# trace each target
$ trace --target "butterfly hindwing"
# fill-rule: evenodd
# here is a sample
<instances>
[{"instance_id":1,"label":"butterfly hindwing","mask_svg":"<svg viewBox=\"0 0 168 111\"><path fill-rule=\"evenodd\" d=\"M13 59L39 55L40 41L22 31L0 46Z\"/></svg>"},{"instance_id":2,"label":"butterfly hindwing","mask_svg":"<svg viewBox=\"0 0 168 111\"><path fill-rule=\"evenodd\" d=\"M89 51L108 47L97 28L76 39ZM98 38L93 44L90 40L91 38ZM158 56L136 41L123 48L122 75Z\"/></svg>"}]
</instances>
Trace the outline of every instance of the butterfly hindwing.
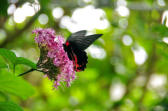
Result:
<instances>
[{"instance_id":1,"label":"butterfly hindwing","mask_svg":"<svg viewBox=\"0 0 168 111\"><path fill-rule=\"evenodd\" d=\"M74 68L77 72L82 71L86 68L86 65L88 61L87 60L88 58L86 52L82 50L76 49L74 50L73 51L74 57L75 61L74 59L75 64Z\"/></svg>"},{"instance_id":2,"label":"butterfly hindwing","mask_svg":"<svg viewBox=\"0 0 168 111\"><path fill-rule=\"evenodd\" d=\"M68 56L71 61L73 61L74 66L74 70L78 72L81 71L83 71L86 67L87 61L88 63L87 58L88 58L86 52L84 50L80 50L72 44L71 43L67 43L68 41L62 46L64 46L64 50L66 51Z\"/></svg>"}]
</instances>

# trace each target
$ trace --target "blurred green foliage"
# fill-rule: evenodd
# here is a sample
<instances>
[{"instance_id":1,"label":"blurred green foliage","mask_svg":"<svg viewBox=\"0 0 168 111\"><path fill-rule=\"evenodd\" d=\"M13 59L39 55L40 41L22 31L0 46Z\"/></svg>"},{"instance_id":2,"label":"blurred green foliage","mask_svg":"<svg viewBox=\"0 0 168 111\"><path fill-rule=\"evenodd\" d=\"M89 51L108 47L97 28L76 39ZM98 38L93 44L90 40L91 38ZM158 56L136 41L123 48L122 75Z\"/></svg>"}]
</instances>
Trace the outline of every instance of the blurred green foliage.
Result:
<instances>
[{"instance_id":1,"label":"blurred green foliage","mask_svg":"<svg viewBox=\"0 0 168 111\"><path fill-rule=\"evenodd\" d=\"M166 42L166 37L168 37L168 29L166 26L167 18L162 18L168 6L168 0L163 0L99 0L39 0L39 2L32 0L6 0L2 0L0 4L0 48L6 48L4 49L0 49L0 111L83 111L168 111L168 75L168 45ZM38 62L39 52L38 47L34 40L34 35L32 35L32 30L39 28L47 28L49 27L55 29L56 33L68 37L73 26L70 24L66 23L69 27L62 26L62 18L66 16L71 17L74 11L80 8L83 8L89 5L91 5L103 11L104 15L100 20L104 17L108 22L108 27L104 28L88 30L93 33L103 33L103 36L93 44L106 52L99 51L106 56L99 54L103 57L95 57L93 48L87 50L88 54L88 63L85 71L77 73L77 78L68 88L63 85L58 89L53 89L52 82L48 78L44 78L42 73L35 71L22 77L17 77L17 75L35 67L34 62ZM17 23L13 13L9 14L9 8L12 4L16 6L16 8L21 8L28 1L32 6L37 4L36 13L32 16L27 16L22 22ZM53 9L60 6L64 12L61 18L55 19L52 13ZM129 15L121 16L120 12L116 12L119 2L120 1L120 5L128 8L120 8L124 11L129 10ZM25 13L21 13L19 18L23 17ZM43 24L47 15L47 23ZM85 18L89 21L92 19L88 20L89 16Z\"/></svg>"}]
</instances>

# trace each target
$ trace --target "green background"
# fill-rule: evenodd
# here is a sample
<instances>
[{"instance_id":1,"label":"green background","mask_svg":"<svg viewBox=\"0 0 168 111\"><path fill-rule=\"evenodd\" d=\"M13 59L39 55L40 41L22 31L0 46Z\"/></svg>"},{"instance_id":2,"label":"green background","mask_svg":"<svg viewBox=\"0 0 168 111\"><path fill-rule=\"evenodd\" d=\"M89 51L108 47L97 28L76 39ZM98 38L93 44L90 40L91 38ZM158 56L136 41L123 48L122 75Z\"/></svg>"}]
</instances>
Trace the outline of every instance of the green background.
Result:
<instances>
[{"instance_id":1,"label":"green background","mask_svg":"<svg viewBox=\"0 0 168 111\"><path fill-rule=\"evenodd\" d=\"M19 0L14 3L17 9L22 7L27 1L31 4L36 3L40 7L34 15L27 17L22 23L17 23L14 19L14 14L9 14L7 11L11 4L10 0L0 0L0 48L5 48L10 50L15 53L17 57L24 57L36 63L38 61L39 53L38 47L34 40L33 30L37 28L53 28L57 33L67 37L76 30L71 30L74 26L78 31L78 27L67 23L65 28L61 27L61 21L64 16L72 17L74 12L79 8L83 9L89 5L93 6L95 10L101 10L104 14L102 18L100 16L99 20L107 20L108 27L102 28L97 28L95 23L93 26L92 21L89 15L86 20L91 24L84 28L91 33L103 33L102 37L94 43L95 49L93 47L88 50L88 63L85 71L76 73L77 77L68 88L63 84L59 89L53 89L52 82L43 76L43 74L35 71L22 77L17 77L17 75L31 69L29 68L34 66L29 61L20 64L14 67L15 62L12 58L16 58L14 54L1 50L0 54L0 111L83 111L168 111L168 87L167 83L168 65L168 46L165 40L168 35L168 29L166 25L167 20L162 18L168 6L168 0L129 0L122 2L125 0L88 0L82 1L84 0L40 0L39 2L31 0ZM55 19L52 14L52 10L57 7L60 7L65 11L61 18ZM121 11L129 11L129 15L121 16L117 11L117 7L120 6L126 7ZM41 13L48 17L48 21L45 25L40 23L40 19ZM158 5L164 1L165 5ZM117 5L120 1L124 4ZM97 16L95 11L93 15ZM95 52L97 48L99 53ZM95 28L89 29L92 26ZM21 13L20 18L23 16Z\"/></svg>"}]
</instances>

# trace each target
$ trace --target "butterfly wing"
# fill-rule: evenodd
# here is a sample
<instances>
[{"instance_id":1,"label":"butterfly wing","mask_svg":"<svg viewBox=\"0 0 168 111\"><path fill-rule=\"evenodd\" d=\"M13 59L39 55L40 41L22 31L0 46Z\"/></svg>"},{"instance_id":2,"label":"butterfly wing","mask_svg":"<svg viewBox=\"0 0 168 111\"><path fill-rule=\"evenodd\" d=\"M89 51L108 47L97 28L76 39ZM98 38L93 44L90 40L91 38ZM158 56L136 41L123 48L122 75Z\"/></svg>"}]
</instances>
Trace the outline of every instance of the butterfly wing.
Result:
<instances>
[{"instance_id":1,"label":"butterfly wing","mask_svg":"<svg viewBox=\"0 0 168 111\"><path fill-rule=\"evenodd\" d=\"M97 34L86 36L85 37L86 32L85 29L84 31L80 31L71 35L68 39L68 41L72 43L81 50L85 50L87 48L97 39L103 35L101 34Z\"/></svg>"},{"instance_id":2,"label":"butterfly wing","mask_svg":"<svg viewBox=\"0 0 168 111\"><path fill-rule=\"evenodd\" d=\"M84 38L84 37L86 34L86 30L82 30L80 31L79 31L70 35L67 40L67 41L71 41L72 42L77 40L77 39L81 40L80 39Z\"/></svg>"},{"instance_id":3,"label":"butterfly wing","mask_svg":"<svg viewBox=\"0 0 168 111\"><path fill-rule=\"evenodd\" d=\"M78 41L77 45L81 50L85 50L86 49L97 39L103 35L101 34L95 34L93 35L85 36L82 41Z\"/></svg>"},{"instance_id":4,"label":"butterfly wing","mask_svg":"<svg viewBox=\"0 0 168 111\"><path fill-rule=\"evenodd\" d=\"M69 59L73 61L74 65L74 67L75 71L80 72L78 71L83 71L86 67L87 61L88 63L87 58L88 58L86 52L84 50L90 46L93 42L101 36L103 35L101 34L97 34L86 36L85 37L86 33L86 30L84 30L74 33L69 37L64 45L64 50L67 52Z\"/></svg>"},{"instance_id":5,"label":"butterfly wing","mask_svg":"<svg viewBox=\"0 0 168 111\"><path fill-rule=\"evenodd\" d=\"M81 71L85 71L84 70L86 67L87 62L88 63L87 59L88 59L86 52L82 50L76 49L74 50L73 51L74 61L73 59L74 63L74 68L77 72Z\"/></svg>"},{"instance_id":6,"label":"butterfly wing","mask_svg":"<svg viewBox=\"0 0 168 111\"><path fill-rule=\"evenodd\" d=\"M74 66L74 70L78 72L81 71L83 71L86 67L87 61L88 63L87 58L88 58L86 52L84 50L80 50L72 44L67 41L64 45L63 43L64 49L67 53L68 56L71 61L73 61Z\"/></svg>"}]
</instances>

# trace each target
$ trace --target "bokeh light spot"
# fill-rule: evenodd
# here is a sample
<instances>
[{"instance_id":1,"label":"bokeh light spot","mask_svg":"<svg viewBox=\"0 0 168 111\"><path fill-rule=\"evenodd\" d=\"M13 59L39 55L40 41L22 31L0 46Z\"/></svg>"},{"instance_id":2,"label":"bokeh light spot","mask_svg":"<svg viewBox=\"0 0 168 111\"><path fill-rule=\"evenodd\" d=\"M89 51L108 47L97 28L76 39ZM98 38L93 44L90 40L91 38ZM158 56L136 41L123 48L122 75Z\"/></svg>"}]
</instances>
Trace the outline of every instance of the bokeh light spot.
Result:
<instances>
[{"instance_id":1,"label":"bokeh light spot","mask_svg":"<svg viewBox=\"0 0 168 111\"><path fill-rule=\"evenodd\" d=\"M16 6L13 4L11 4L8 8L7 12L8 12L9 15L13 14L16 9Z\"/></svg>"},{"instance_id":2,"label":"bokeh light spot","mask_svg":"<svg viewBox=\"0 0 168 111\"><path fill-rule=\"evenodd\" d=\"M149 85L150 83L150 87L151 86L154 88L159 88L166 84L166 82L167 80L165 75L161 74L153 74L150 78Z\"/></svg>"},{"instance_id":3,"label":"bokeh light spot","mask_svg":"<svg viewBox=\"0 0 168 111\"><path fill-rule=\"evenodd\" d=\"M128 8L125 6L120 6L118 7L117 7L116 11L117 11L119 15L124 17L129 16L129 12L130 13Z\"/></svg>"},{"instance_id":4,"label":"bokeh light spot","mask_svg":"<svg viewBox=\"0 0 168 111\"><path fill-rule=\"evenodd\" d=\"M106 57L106 53L104 49L95 45L92 45L87 49L89 53L93 58L100 59L104 59Z\"/></svg>"},{"instance_id":5,"label":"bokeh light spot","mask_svg":"<svg viewBox=\"0 0 168 111\"><path fill-rule=\"evenodd\" d=\"M163 37L162 41L168 44L168 37Z\"/></svg>"},{"instance_id":6,"label":"bokeh light spot","mask_svg":"<svg viewBox=\"0 0 168 111\"><path fill-rule=\"evenodd\" d=\"M38 22L39 20L40 24L44 25L48 23L48 16L46 14L41 14L38 18Z\"/></svg>"},{"instance_id":7,"label":"bokeh light spot","mask_svg":"<svg viewBox=\"0 0 168 111\"><path fill-rule=\"evenodd\" d=\"M125 86L119 82L115 82L117 83L112 83L111 87L110 88L110 94L111 100L116 101L120 100L123 96L125 92Z\"/></svg>"},{"instance_id":8,"label":"bokeh light spot","mask_svg":"<svg viewBox=\"0 0 168 111\"><path fill-rule=\"evenodd\" d=\"M167 10L163 12L162 17L162 24L167 26L165 27L168 27L168 10Z\"/></svg>"},{"instance_id":9,"label":"bokeh light spot","mask_svg":"<svg viewBox=\"0 0 168 111\"><path fill-rule=\"evenodd\" d=\"M61 18L63 16L64 12L64 10L60 7L56 7L58 8L54 8L52 12L53 17L57 19Z\"/></svg>"},{"instance_id":10,"label":"bokeh light spot","mask_svg":"<svg viewBox=\"0 0 168 111\"><path fill-rule=\"evenodd\" d=\"M101 9L96 9L94 6L91 5L87 6L83 8L78 8L73 12L72 17L67 19L67 16L65 20L64 16L61 20L61 24L60 24L61 26L66 28L72 32L74 32L85 29L90 31L96 29L105 29L110 26L108 25L110 24L108 20L106 19L105 12Z\"/></svg>"},{"instance_id":11,"label":"bokeh light spot","mask_svg":"<svg viewBox=\"0 0 168 111\"><path fill-rule=\"evenodd\" d=\"M26 18L24 15L24 13L22 9L23 8L17 8L15 12L14 13L14 21L17 23L22 23Z\"/></svg>"},{"instance_id":12,"label":"bokeh light spot","mask_svg":"<svg viewBox=\"0 0 168 111\"><path fill-rule=\"evenodd\" d=\"M35 10L34 9L29 2L26 2L22 7L23 13L24 11L25 16L33 16L35 14Z\"/></svg>"},{"instance_id":13,"label":"bokeh light spot","mask_svg":"<svg viewBox=\"0 0 168 111\"><path fill-rule=\"evenodd\" d=\"M157 0L158 5L163 7L164 6L166 5L164 0Z\"/></svg>"},{"instance_id":14,"label":"bokeh light spot","mask_svg":"<svg viewBox=\"0 0 168 111\"><path fill-rule=\"evenodd\" d=\"M34 9L29 2L25 2L27 3L24 3L22 7L17 8L14 13L14 21L17 23L21 23L27 18L25 17L32 16L35 14L35 10Z\"/></svg>"},{"instance_id":15,"label":"bokeh light spot","mask_svg":"<svg viewBox=\"0 0 168 111\"><path fill-rule=\"evenodd\" d=\"M128 35L124 35L122 39L122 42L125 44L123 45L130 46L132 43L132 38Z\"/></svg>"},{"instance_id":16,"label":"bokeh light spot","mask_svg":"<svg viewBox=\"0 0 168 111\"><path fill-rule=\"evenodd\" d=\"M148 56L144 48L139 46L135 47L137 48L132 48L133 53L134 55L135 63L139 65L142 65L146 60Z\"/></svg>"}]
</instances>

